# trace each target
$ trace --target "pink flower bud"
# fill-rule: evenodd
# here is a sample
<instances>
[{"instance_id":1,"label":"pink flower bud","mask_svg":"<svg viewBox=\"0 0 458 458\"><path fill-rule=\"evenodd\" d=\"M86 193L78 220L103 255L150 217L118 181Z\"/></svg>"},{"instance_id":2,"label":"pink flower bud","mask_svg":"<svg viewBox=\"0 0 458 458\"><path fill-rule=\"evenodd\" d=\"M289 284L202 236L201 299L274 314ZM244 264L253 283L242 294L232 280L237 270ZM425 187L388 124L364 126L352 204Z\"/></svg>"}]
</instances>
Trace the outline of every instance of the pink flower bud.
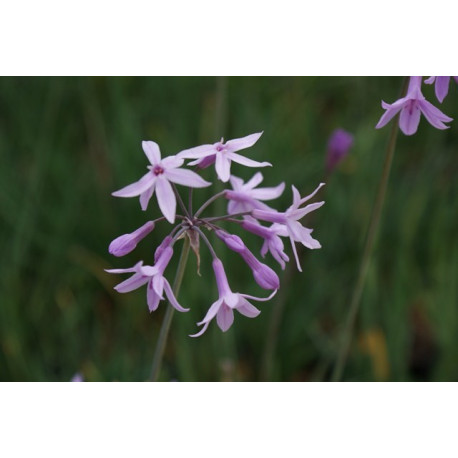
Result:
<instances>
[{"instance_id":1,"label":"pink flower bud","mask_svg":"<svg viewBox=\"0 0 458 458\"><path fill-rule=\"evenodd\" d=\"M135 231L131 233L122 235L118 237L110 243L109 250L110 254L119 257L123 256L129 253L135 249L139 241L140 241L145 237L153 230L155 225L153 221L149 221Z\"/></svg>"}]
</instances>

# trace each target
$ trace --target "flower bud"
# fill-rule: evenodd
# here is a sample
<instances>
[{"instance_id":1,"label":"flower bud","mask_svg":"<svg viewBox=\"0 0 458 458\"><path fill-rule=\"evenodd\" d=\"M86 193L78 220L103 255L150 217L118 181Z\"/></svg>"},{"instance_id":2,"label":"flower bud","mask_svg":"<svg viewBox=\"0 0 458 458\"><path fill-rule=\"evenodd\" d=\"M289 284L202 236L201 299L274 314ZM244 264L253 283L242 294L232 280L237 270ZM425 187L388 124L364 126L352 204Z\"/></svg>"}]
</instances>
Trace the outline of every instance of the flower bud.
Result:
<instances>
[{"instance_id":1,"label":"flower bud","mask_svg":"<svg viewBox=\"0 0 458 458\"><path fill-rule=\"evenodd\" d=\"M131 233L122 235L118 237L110 243L109 248L109 253L115 256L120 257L125 255L129 253L135 249L139 241L140 241L150 233L154 228L154 221L149 221L135 231Z\"/></svg>"},{"instance_id":2,"label":"flower bud","mask_svg":"<svg viewBox=\"0 0 458 458\"><path fill-rule=\"evenodd\" d=\"M336 129L331 135L329 139L327 148L326 165L326 169L328 173L332 172L335 167L346 157L353 144L353 135L346 131L342 129Z\"/></svg>"}]
</instances>

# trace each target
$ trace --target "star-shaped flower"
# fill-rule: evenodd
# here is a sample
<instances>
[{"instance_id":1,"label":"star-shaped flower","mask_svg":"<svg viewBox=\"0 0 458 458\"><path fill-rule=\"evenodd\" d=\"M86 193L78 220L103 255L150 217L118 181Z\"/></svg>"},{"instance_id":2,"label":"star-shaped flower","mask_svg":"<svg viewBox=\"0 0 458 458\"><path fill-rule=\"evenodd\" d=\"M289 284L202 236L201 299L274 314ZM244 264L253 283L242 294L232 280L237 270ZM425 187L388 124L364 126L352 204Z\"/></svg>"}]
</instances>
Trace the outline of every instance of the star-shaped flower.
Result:
<instances>
[{"instance_id":1,"label":"star-shaped flower","mask_svg":"<svg viewBox=\"0 0 458 458\"><path fill-rule=\"evenodd\" d=\"M229 181L230 175L231 161L250 167L259 167L272 166L267 162L258 162L247 158L235 152L247 148L255 144L262 134L262 131L242 138L230 140L225 143L223 139L219 142L212 144L207 144L185 150L179 153L177 157L185 159L198 159L188 164L191 165L198 165L206 167L214 163L218 177L221 181L225 182Z\"/></svg>"},{"instance_id":2,"label":"star-shaped flower","mask_svg":"<svg viewBox=\"0 0 458 458\"><path fill-rule=\"evenodd\" d=\"M226 198L230 200L228 207L228 213L231 214L246 212L253 210L254 208L270 210L270 207L259 201L264 200L271 200L279 197L283 192L285 185L286 184L282 183L276 187L256 188L263 180L263 176L261 172L257 172L246 184L241 178L231 175L230 180L233 190L227 190L225 194Z\"/></svg>"},{"instance_id":3,"label":"star-shaped flower","mask_svg":"<svg viewBox=\"0 0 458 458\"><path fill-rule=\"evenodd\" d=\"M121 197L131 197L140 196L140 202L142 210L146 210L149 201L155 190L160 209L163 214L170 223L174 223L176 212L176 196L170 183L174 183L195 188L202 188L212 184L204 180L196 173L190 170L180 168L185 160L176 156L171 156L161 159L161 155L159 147L154 141L143 141L142 146L145 153L151 164L147 167L149 170L140 180L117 191L111 194L114 196Z\"/></svg>"}]
</instances>

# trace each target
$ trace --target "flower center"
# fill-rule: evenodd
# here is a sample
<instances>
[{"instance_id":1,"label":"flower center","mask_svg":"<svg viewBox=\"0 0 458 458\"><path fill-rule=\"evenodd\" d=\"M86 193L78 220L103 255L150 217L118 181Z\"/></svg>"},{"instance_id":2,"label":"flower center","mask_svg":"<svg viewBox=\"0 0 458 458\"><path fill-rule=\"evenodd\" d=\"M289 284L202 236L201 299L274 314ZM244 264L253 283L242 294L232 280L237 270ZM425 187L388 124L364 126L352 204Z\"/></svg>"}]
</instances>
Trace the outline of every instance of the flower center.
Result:
<instances>
[{"instance_id":1,"label":"flower center","mask_svg":"<svg viewBox=\"0 0 458 458\"><path fill-rule=\"evenodd\" d=\"M224 146L220 144L216 147L216 149L219 153L220 152L224 150Z\"/></svg>"},{"instance_id":2,"label":"flower center","mask_svg":"<svg viewBox=\"0 0 458 458\"><path fill-rule=\"evenodd\" d=\"M152 172L153 170L153 172L156 176L160 175L164 173L164 169L161 166L157 165L153 168Z\"/></svg>"}]
</instances>

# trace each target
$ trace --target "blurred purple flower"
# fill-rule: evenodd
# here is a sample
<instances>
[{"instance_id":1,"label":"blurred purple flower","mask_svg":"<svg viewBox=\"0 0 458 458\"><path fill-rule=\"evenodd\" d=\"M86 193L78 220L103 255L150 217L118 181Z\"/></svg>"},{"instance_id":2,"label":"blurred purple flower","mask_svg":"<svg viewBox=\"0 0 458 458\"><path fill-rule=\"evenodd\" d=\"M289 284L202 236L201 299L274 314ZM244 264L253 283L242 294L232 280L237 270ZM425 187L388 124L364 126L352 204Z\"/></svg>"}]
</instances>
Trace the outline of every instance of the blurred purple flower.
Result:
<instances>
[{"instance_id":1,"label":"blurred purple flower","mask_svg":"<svg viewBox=\"0 0 458 458\"><path fill-rule=\"evenodd\" d=\"M216 162L215 166L218 177L221 181L225 182L229 181L230 175L231 161L250 167L259 167L272 166L267 162L258 162L247 158L234 152L253 146L262 135L262 131L242 138L230 140L223 144L223 139L219 142L212 144L207 144L181 151L176 157L186 159L198 159L188 164L191 165L198 165L202 167L206 167Z\"/></svg>"},{"instance_id":2,"label":"blurred purple flower","mask_svg":"<svg viewBox=\"0 0 458 458\"><path fill-rule=\"evenodd\" d=\"M109 253L117 257L121 257L129 253L134 250L139 242L145 237L153 230L155 225L154 221L149 221L139 228L133 232L128 234L121 235L112 241L109 246Z\"/></svg>"},{"instance_id":3,"label":"blurred purple flower","mask_svg":"<svg viewBox=\"0 0 458 458\"><path fill-rule=\"evenodd\" d=\"M386 111L382 116L375 128L378 129L386 125L400 111L399 126L402 132L406 135L413 135L417 130L419 124L421 112L431 125L441 130L449 128L443 123L452 121L453 119L447 116L425 99L421 91L421 86L422 76L411 76L406 96L398 100L391 105L382 101L382 106Z\"/></svg>"},{"instance_id":4,"label":"blurred purple flower","mask_svg":"<svg viewBox=\"0 0 458 458\"><path fill-rule=\"evenodd\" d=\"M162 213L170 223L174 223L176 211L176 197L174 192L170 183L174 183L195 188L202 188L212 184L206 181L193 171L185 169L180 169L185 160L174 156L169 156L161 160L161 155L159 147L154 141L143 141L142 146L145 153L151 164L148 168L149 172L144 175L140 180L117 191L112 193L113 196L120 197L131 197L140 196L140 203L143 210L146 210L148 203L156 189L158 203Z\"/></svg>"},{"instance_id":5,"label":"blurred purple flower","mask_svg":"<svg viewBox=\"0 0 458 458\"><path fill-rule=\"evenodd\" d=\"M435 93L437 98L440 103L442 103L448 93L450 80L451 76L432 76L424 81L427 84L435 84ZM458 83L458 76L453 76L456 83Z\"/></svg>"},{"instance_id":6,"label":"blurred purple flower","mask_svg":"<svg viewBox=\"0 0 458 458\"><path fill-rule=\"evenodd\" d=\"M298 220L302 218L307 214L321 207L325 201L310 204L303 208L298 208L304 203L313 197L324 184L322 182L313 193L303 198L301 198L298 190L292 185L293 197L293 204L283 213L273 211L253 210L252 214L254 218L275 223L272 228L278 235L290 237L291 244L296 261L298 270L302 271L295 246L295 242L299 242L310 249L316 249L321 248L320 243L311 237L312 230L301 225Z\"/></svg>"},{"instance_id":7,"label":"blurred purple flower","mask_svg":"<svg viewBox=\"0 0 458 458\"><path fill-rule=\"evenodd\" d=\"M160 300L164 300L163 293L164 291L171 305L177 310L181 312L185 312L189 310L182 307L177 301L174 295L171 287L168 281L163 275L164 271L168 264L173 254L173 249L169 246L163 249L157 261L154 266L143 265L143 261L138 262L134 267L125 269L105 269L109 273L133 273L133 275L126 280L116 285L114 289L120 293L126 293L137 289L147 283L147 304L151 312L157 309Z\"/></svg>"},{"instance_id":8,"label":"blurred purple flower","mask_svg":"<svg viewBox=\"0 0 458 458\"><path fill-rule=\"evenodd\" d=\"M224 332L230 328L234 320L234 315L233 310L237 310L241 314L250 318L253 318L259 315L260 311L250 303L247 299L258 301L269 301L276 293L276 289L268 298L260 298L238 293L233 293L230 288L224 269L222 262L216 257L213 261L213 267L215 274L219 296L218 300L212 304L203 320L196 324L204 326L199 333L190 336L193 337L199 337L206 331L212 319L216 316L218 326Z\"/></svg>"},{"instance_id":9,"label":"blurred purple flower","mask_svg":"<svg viewBox=\"0 0 458 458\"><path fill-rule=\"evenodd\" d=\"M327 173L330 173L347 155L353 144L354 139L353 135L343 129L334 130L329 139L327 147L326 163L326 167Z\"/></svg>"},{"instance_id":10,"label":"blurred purple flower","mask_svg":"<svg viewBox=\"0 0 458 458\"><path fill-rule=\"evenodd\" d=\"M246 212L253 210L254 208L265 209L271 209L265 204L259 201L262 200L271 200L279 197L283 192L285 186L284 182L275 187L259 188L255 189L263 180L263 176L261 172L257 172L246 184L242 179L231 175L230 180L233 190L227 190L225 194L226 198L230 200L228 206L228 213L231 214Z\"/></svg>"},{"instance_id":11,"label":"blurred purple flower","mask_svg":"<svg viewBox=\"0 0 458 458\"><path fill-rule=\"evenodd\" d=\"M81 373L77 373L72 377L71 382L84 382L84 378L82 374Z\"/></svg>"}]
</instances>

